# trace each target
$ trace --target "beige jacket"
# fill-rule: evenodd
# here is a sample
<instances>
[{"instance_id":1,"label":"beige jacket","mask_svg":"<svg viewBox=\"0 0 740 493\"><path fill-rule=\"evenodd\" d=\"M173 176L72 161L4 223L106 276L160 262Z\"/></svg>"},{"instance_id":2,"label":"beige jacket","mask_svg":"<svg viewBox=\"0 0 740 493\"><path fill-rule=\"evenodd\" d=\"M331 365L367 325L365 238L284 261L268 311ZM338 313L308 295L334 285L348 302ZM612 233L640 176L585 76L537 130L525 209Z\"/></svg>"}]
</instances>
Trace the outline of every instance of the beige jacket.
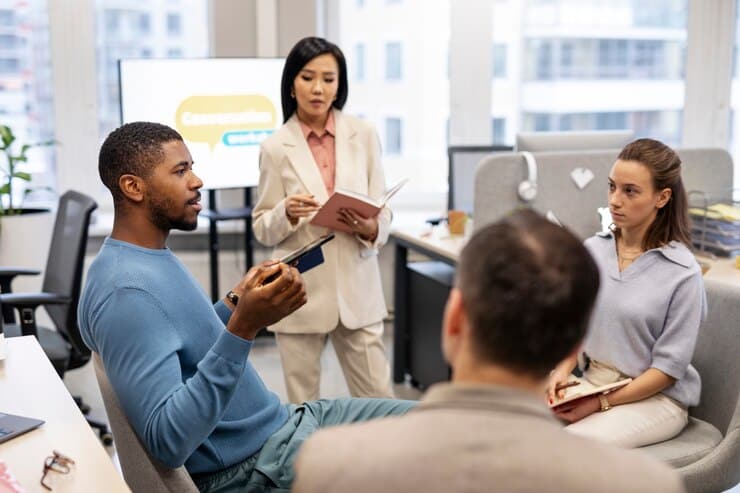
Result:
<instances>
[{"instance_id":1,"label":"beige jacket","mask_svg":"<svg viewBox=\"0 0 740 493\"><path fill-rule=\"evenodd\" d=\"M336 238L322 247L325 262L304 274L308 299L307 304L269 329L277 332L294 333L324 333L333 330L340 320L349 329L361 328L380 321L387 315L377 258L378 249L387 242L392 212L385 207L379 217L379 233L374 245L348 234L337 232ZM327 233L327 229L309 225L310 218L303 218L293 227L285 214L285 198L293 194L313 194L322 205L329 198L317 166L301 130L297 117L293 115L280 129L262 143L260 157L260 177L257 201L252 214L254 235L264 245L274 247L272 258L278 258ZM362 193L379 200L385 192L385 180L380 159L380 149L377 135L372 125L333 109L336 129L335 142L336 162L335 187Z\"/></svg>"},{"instance_id":2,"label":"beige jacket","mask_svg":"<svg viewBox=\"0 0 740 493\"><path fill-rule=\"evenodd\" d=\"M296 480L293 491L298 493L365 492L395 493L400 492L449 493L499 492L636 493L671 493L684 491L680 478L673 470L642 452L615 448L568 433L555 419L549 409L533 395L505 387L443 383L432 387L417 408L404 416L321 430L308 439L302 447L296 463Z\"/></svg>"}]
</instances>

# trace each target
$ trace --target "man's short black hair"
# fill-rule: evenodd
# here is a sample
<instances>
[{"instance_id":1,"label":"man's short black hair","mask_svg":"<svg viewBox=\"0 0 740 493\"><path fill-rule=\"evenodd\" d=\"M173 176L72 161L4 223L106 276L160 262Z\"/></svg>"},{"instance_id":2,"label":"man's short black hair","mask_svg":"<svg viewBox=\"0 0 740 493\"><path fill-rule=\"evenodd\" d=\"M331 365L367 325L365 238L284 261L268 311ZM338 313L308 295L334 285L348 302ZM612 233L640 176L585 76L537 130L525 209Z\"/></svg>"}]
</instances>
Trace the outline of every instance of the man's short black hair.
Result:
<instances>
[{"instance_id":1,"label":"man's short black hair","mask_svg":"<svg viewBox=\"0 0 740 493\"><path fill-rule=\"evenodd\" d=\"M122 175L130 174L145 178L164 158L163 144L173 141L183 141L182 136L175 130L165 125L151 122L131 122L123 125L109 134L100 149L98 166L101 179L104 185L111 191L115 205L123 201L123 195L119 185L119 180Z\"/></svg>"},{"instance_id":2,"label":"man's short black hair","mask_svg":"<svg viewBox=\"0 0 740 493\"><path fill-rule=\"evenodd\" d=\"M457 283L471 327L474 351L482 360L539 378L543 377L568 355L584 337L599 285L598 269L590 254L578 239L566 229L553 224L537 213L528 209L515 212L498 222L479 230L462 251L458 272Z\"/></svg>"}]
</instances>

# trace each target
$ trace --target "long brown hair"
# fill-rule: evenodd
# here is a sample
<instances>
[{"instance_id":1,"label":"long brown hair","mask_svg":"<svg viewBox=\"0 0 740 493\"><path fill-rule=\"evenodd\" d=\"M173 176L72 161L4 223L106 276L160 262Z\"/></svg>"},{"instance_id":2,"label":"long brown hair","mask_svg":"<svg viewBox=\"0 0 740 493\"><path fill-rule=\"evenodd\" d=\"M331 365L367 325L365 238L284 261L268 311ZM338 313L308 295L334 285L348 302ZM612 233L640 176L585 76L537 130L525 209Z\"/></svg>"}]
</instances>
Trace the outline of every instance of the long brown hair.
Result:
<instances>
[{"instance_id":1,"label":"long brown hair","mask_svg":"<svg viewBox=\"0 0 740 493\"><path fill-rule=\"evenodd\" d=\"M657 211L657 215L649 227L642 241L643 251L663 246L674 240L682 243L687 246L691 246L691 230L688 212L688 200L681 176L681 160L675 151L668 146L656 140L644 138L634 141L625 146L618 156L618 160L639 162L647 168L652 176L653 187L657 192L668 187L672 192L671 197L665 205ZM620 234L617 228L616 235Z\"/></svg>"}]
</instances>

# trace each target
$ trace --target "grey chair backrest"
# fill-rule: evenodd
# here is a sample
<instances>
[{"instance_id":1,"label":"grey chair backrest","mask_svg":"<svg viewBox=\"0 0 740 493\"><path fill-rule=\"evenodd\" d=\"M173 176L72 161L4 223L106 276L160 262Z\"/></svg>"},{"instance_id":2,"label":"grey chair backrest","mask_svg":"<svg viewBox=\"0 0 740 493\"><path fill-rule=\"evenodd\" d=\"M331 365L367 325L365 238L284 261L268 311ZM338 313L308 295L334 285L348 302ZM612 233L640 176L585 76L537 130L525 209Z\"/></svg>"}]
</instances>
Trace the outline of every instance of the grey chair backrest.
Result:
<instances>
[{"instance_id":1,"label":"grey chair backrest","mask_svg":"<svg viewBox=\"0 0 740 493\"><path fill-rule=\"evenodd\" d=\"M609 172L619 152L617 149L604 151L534 152L537 165L538 196L530 203L524 203L517 197L518 184L527 178L527 167L523 156L519 153L502 153L485 158L478 165L476 172L473 215L476 229L499 219L518 207L530 206L541 212L552 211L558 219L581 238L586 238L601 230L597 208L607 206L607 180ZM682 175L687 191L702 190L715 200L728 197L733 181L733 166L731 157L725 149L678 149L682 162ZM587 168L595 176L586 187L578 190L570 175L575 168Z\"/></svg>"},{"instance_id":2,"label":"grey chair backrest","mask_svg":"<svg viewBox=\"0 0 740 493\"><path fill-rule=\"evenodd\" d=\"M98 206L94 199L81 193L71 190L66 192L60 197L42 285L42 292L54 293L70 297L71 304L46 304L45 308L58 331L72 344L73 350L72 358L76 361L70 363L70 368L76 368L87 362L90 357L90 351L81 339L77 319L77 309L81 291L84 261L88 236L88 230L92 213Z\"/></svg>"},{"instance_id":3,"label":"grey chair backrest","mask_svg":"<svg viewBox=\"0 0 740 493\"><path fill-rule=\"evenodd\" d=\"M701 403L695 408L690 409L690 415L714 425L723 435L722 440L711 450L699 459L679 469L689 492L704 493L727 490L740 482L740 357L740 285L706 280L708 307L708 316L699 333L693 361L702 378Z\"/></svg>"},{"instance_id":4,"label":"grey chair backrest","mask_svg":"<svg viewBox=\"0 0 740 493\"><path fill-rule=\"evenodd\" d=\"M94 368L103 399L106 411L114 437L114 441L125 481L134 493L198 493L198 489L183 466L173 469L166 467L150 455L131 426L120 405L105 371L102 360L97 353L93 353Z\"/></svg>"},{"instance_id":5,"label":"grey chair backrest","mask_svg":"<svg viewBox=\"0 0 740 493\"><path fill-rule=\"evenodd\" d=\"M702 392L700 404L691 410L691 415L712 424L725 436L733 430L737 434L738 446L740 448L740 285L706 279L705 283L708 303L708 315L700 331L692 363L702 377ZM740 474L740 460L737 467Z\"/></svg>"}]
</instances>

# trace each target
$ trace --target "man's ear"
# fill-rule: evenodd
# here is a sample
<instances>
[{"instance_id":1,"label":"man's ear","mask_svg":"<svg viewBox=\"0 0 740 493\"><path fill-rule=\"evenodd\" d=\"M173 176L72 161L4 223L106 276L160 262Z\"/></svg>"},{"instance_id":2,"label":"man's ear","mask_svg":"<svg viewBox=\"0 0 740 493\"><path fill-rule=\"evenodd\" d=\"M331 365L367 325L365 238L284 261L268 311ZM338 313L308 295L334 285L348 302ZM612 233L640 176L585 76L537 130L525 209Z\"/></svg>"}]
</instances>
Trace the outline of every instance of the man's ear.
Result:
<instances>
[{"instance_id":1,"label":"man's ear","mask_svg":"<svg viewBox=\"0 0 740 493\"><path fill-rule=\"evenodd\" d=\"M119 179L119 187L126 198L133 202L139 203L143 201L145 185L142 179L136 175L128 174L124 174Z\"/></svg>"},{"instance_id":2,"label":"man's ear","mask_svg":"<svg viewBox=\"0 0 740 493\"><path fill-rule=\"evenodd\" d=\"M672 194L672 190L669 188L664 188L664 189L660 191L658 200L656 204L656 207L660 209L664 207L668 202L671 198Z\"/></svg>"},{"instance_id":3,"label":"man's ear","mask_svg":"<svg viewBox=\"0 0 740 493\"><path fill-rule=\"evenodd\" d=\"M446 361L451 364L458 352L467 330L467 316L464 309L463 301L461 291L457 288L453 288L450 292L445 308L442 332L442 347L444 356Z\"/></svg>"}]
</instances>

